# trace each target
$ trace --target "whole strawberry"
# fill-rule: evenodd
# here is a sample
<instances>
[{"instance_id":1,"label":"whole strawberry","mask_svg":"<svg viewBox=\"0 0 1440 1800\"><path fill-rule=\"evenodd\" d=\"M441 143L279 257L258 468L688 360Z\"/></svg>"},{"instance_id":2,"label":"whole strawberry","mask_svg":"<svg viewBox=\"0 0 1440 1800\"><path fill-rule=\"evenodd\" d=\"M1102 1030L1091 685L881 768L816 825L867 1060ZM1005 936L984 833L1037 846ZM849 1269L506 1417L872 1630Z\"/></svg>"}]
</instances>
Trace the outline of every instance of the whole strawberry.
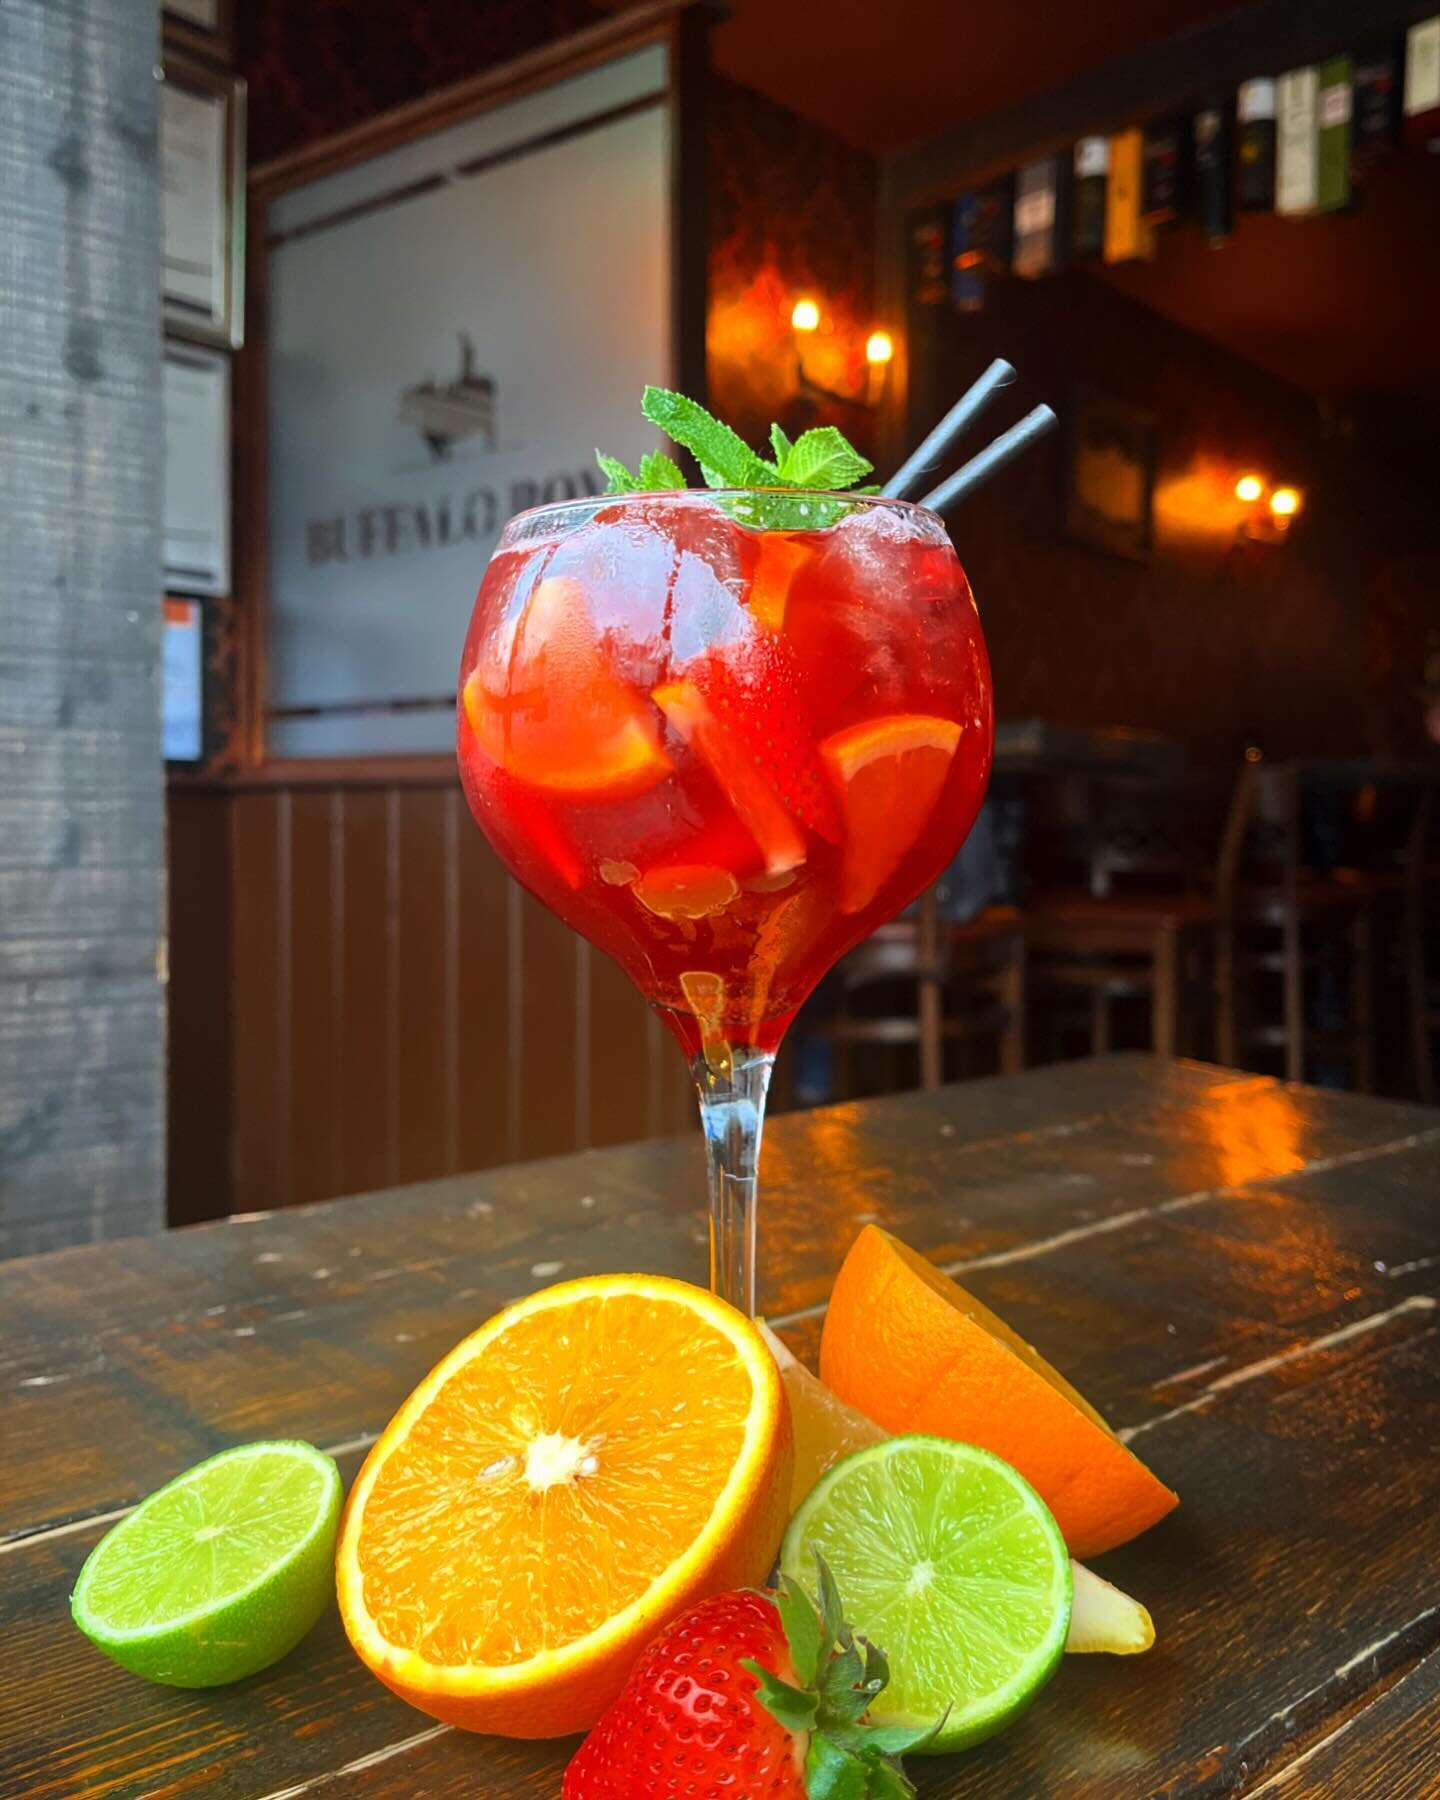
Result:
<instances>
[{"instance_id":1,"label":"whole strawberry","mask_svg":"<svg viewBox=\"0 0 1440 1800\"><path fill-rule=\"evenodd\" d=\"M860 1720L889 1678L883 1655L873 1644L858 1644L844 1621L833 1579L819 1563L820 1610L786 1577L775 1596L748 1591L725 1594L700 1603L648 1646L618 1698L597 1724L566 1770L561 1800L840 1800L901 1800L914 1792L895 1759L931 1736L934 1728L867 1727Z\"/></svg>"}]
</instances>

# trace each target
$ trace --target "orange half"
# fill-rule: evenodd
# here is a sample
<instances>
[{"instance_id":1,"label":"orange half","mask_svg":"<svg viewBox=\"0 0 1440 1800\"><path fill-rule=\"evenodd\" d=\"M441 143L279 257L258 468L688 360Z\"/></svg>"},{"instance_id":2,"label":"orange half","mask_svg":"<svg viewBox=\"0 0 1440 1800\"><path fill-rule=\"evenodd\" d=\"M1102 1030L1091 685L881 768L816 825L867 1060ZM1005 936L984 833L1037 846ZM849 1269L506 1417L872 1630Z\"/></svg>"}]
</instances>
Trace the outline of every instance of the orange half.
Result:
<instances>
[{"instance_id":1,"label":"orange half","mask_svg":"<svg viewBox=\"0 0 1440 1800\"><path fill-rule=\"evenodd\" d=\"M503 678L477 666L463 684L466 715L479 745L493 761L523 781L577 798L610 799L642 792L663 778L671 766L659 742L658 723L643 697L609 668L581 583L570 577L550 577L540 582L526 604L513 638Z\"/></svg>"},{"instance_id":2,"label":"orange half","mask_svg":"<svg viewBox=\"0 0 1440 1800\"><path fill-rule=\"evenodd\" d=\"M1103 1418L1039 1353L977 1299L906 1245L872 1224L857 1237L838 1275L825 1319L820 1366L822 1379L840 1398L894 1434L927 1433L972 1443L1000 1456L1024 1474L1048 1504L1074 1556L1083 1560L1121 1544L1160 1520L1179 1500L1115 1435Z\"/></svg>"},{"instance_id":3,"label":"orange half","mask_svg":"<svg viewBox=\"0 0 1440 1800\"><path fill-rule=\"evenodd\" d=\"M793 1454L788 1405L774 1361L752 1322L707 1292L664 1277L591 1277L549 1288L507 1308L465 1339L417 1387L374 1446L351 1492L337 1551L337 1587L344 1625L357 1654L380 1679L416 1707L460 1727L521 1737L549 1737L588 1728L618 1693L642 1647L673 1618L705 1595L764 1582L786 1520Z\"/></svg>"},{"instance_id":4,"label":"orange half","mask_svg":"<svg viewBox=\"0 0 1440 1800\"><path fill-rule=\"evenodd\" d=\"M926 715L903 714L868 721L833 734L820 745L820 753L841 803L845 829L840 901L842 912L859 911L871 902L918 839L942 791L960 738L961 726L952 720Z\"/></svg>"}]
</instances>

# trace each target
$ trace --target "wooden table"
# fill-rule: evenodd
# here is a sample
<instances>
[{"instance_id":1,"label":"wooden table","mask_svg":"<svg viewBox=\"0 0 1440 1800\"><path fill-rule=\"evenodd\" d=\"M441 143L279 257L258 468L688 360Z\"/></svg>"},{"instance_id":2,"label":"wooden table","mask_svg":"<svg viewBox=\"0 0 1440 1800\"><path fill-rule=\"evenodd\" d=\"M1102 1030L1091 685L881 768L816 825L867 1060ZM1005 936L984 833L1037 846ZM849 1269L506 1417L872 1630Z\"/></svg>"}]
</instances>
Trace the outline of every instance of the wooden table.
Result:
<instances>
[{"instance_id":1,"label":"wooden table","mask_svg":"<svg viewBox=\"0 0 1440 1800\"><path fill-rule=\"evenodd\" d=\"M1183 1496L1176 1515L1099 1566L1153 1609L1160 1643L1145 1659L1070 1658L1033 1710L1004 1737L962 1757L912 1765L923 1795L1012 1800L1241 1795L1270 1800L1412 1800L1440 1794L1440 1455L1440 1114L1202 1067L1115 1056L973 1085L776 1119L767 1141L762 1303L804 1354L813 1355L830 1278L861 1221L879 1218L963 1278L1067 1371ZM493 1800L555 1794L569 1746L463 1737L405 1708L353 1659L333 1612L292 1657L249 1683L204 1694L150 1687L110 1666L70 1626L66 1598L83 1558L109 1522L162 1480L208 1452L254 1436L301 1435L333 1450L348 1478L396 1404L443 1350L510 1296L579 1272L638 1267L704 1279L699 1134L327 1204L0 1265L0 1625L0 1796L28 1800L202 1795L241 1799Z\"/></svg>"}]
</instances>

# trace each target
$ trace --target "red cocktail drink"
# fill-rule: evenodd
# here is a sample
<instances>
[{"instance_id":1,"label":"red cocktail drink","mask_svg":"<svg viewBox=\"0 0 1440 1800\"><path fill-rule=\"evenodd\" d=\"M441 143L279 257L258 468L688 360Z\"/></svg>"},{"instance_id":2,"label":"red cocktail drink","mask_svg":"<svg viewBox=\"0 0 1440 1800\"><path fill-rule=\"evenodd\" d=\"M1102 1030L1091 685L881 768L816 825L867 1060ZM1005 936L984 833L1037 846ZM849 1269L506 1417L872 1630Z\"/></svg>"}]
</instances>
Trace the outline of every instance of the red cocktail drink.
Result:
<instances>
[{"instance_id":1,"label":"red cocktail drink","mask_svg":"<svg viewBox=\"0 0 1440 1800\"><path fill-rule=\"evenodd\" d=\"M480 590L462 660L458 758L471 809L513 874L542 901L621 965L675 1033L695 1069L711 1139L753 1126L752 1166L770 1060L797 1008L836 959L925 888L953 856L979 809L992 760L993 718L989 666L972 597L943 525L929 512L896 502L787 493L781 530L754 527L764 496L682 492L605 498L530 512L511 521ZM721 1246L714 1279L742 1306L750 1276ZM753 1206L745 1205L742 1232L753 1235ZM753 1182L722 1166L716 1177ZM812 514L817 527L788 529Z\"/></svg>"}]
</instances>

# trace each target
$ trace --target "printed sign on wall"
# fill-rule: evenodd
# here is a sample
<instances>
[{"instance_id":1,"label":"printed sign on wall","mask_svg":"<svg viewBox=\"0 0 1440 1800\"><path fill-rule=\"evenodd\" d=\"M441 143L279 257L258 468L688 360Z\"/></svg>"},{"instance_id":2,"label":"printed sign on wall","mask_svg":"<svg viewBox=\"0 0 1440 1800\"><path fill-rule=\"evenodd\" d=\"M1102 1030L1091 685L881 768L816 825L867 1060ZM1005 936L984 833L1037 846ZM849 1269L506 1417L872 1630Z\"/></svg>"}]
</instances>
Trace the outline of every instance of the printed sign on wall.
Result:
<instances>
[{"instance_id":1,"label":"printed sign on wall","mask_svg":"<svg viewBox=\"0 0 1440 1800\"><path fill-rule=\"evenodd\" d=\"M455 678L468 615L485 566L508 516L530 505L600 491L595 446L632 460L655 443L638 410L643 384L668 377L671 266L664 49L649 48L284 195L270 209L268 753L278 756L433 752L453 745Z\"/></svg>"}]
</instances>

